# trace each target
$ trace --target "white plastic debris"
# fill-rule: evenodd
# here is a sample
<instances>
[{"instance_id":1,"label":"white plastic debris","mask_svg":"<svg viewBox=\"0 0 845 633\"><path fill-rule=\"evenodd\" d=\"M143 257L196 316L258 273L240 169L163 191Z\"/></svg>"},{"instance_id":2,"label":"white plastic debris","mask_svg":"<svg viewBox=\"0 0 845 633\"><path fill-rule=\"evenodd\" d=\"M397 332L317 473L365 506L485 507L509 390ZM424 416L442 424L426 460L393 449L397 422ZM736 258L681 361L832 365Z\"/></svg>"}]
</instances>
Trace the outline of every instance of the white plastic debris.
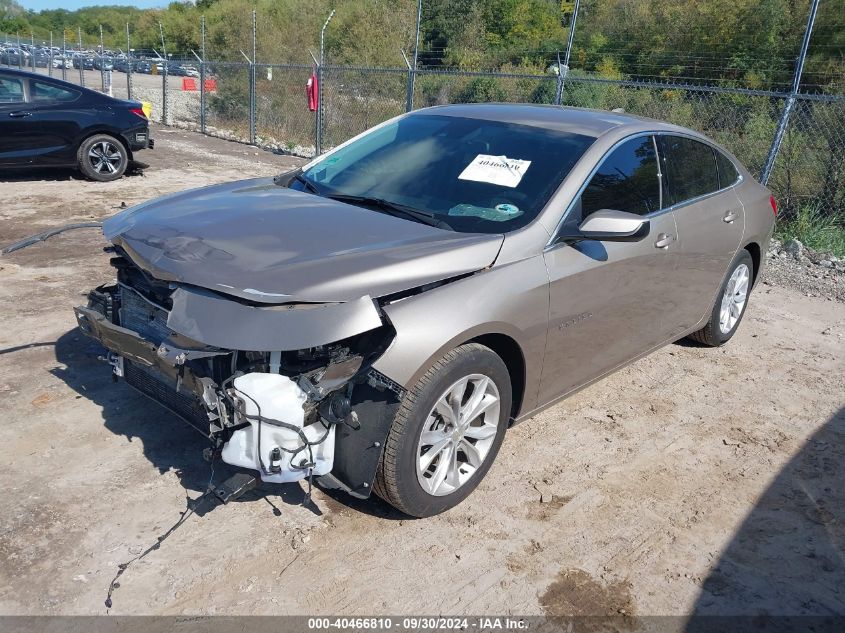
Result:
<instances>
[{"instance_id":1,"label":"white plastic debris","mask_svg":"<svg viewBox=\"0 0 845 633\"><path fill-rule=\"evenodd\" d=\"M278 426L266 421L248 418L249 426L234 432L229 442L224 445L222 452L222 460L229 464L259 471L262 481L278 483L292 482L306 478L309 473L308 463L314 460L313 475L317 476L329 473L333 466L335 435L334 425L327 429L319 422L305 426L303 405L308 398L293 380L280 374L260 373L250 373L237 378L232 382L238 396L243 402L246 415L278 420L302 430L309 442L317 442L326 435L325 440L320 443L291 454L303 445L302 437L294 430ZM259 463L259 444L261 461Z\"/></svg>"}]
</instances>

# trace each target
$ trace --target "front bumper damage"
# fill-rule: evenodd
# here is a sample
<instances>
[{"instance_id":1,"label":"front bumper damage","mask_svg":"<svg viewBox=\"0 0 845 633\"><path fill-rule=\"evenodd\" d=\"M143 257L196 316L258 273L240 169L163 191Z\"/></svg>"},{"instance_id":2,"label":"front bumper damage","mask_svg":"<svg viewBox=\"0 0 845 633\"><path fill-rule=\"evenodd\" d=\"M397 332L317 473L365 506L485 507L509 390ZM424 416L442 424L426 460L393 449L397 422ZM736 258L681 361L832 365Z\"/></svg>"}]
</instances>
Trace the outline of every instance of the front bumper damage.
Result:
<instances>
[{"instance_id":1,"label":"front bumper damage","mask_svg":"<svg viewBox=\"0 0 845 633\"><path fill-rule=\"evenodd\" d=\"M394 331L374 301L366 297L354 302L327 304L254 305L196 287L154 280L121 256L111 260L118 271L118 283L90 291L88 305L74 308L80 331L104 345L115 376L167 408L204 433L225 462L257 471L263 480L275 483L314 477L324 487L343 490L361 499L369 496L384 441L405 390L371 367L393 340Z\"/></svg>"}]
</instances>

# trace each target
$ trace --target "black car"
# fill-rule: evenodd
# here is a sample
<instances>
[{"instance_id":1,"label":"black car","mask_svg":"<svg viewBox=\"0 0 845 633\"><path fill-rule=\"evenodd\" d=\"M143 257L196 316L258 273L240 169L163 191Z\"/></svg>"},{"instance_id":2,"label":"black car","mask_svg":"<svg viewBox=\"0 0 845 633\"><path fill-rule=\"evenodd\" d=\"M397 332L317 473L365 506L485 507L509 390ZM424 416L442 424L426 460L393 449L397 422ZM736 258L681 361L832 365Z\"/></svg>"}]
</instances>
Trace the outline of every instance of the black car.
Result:
<instances>
[{"instance_id":1,"label":"black car","mask_svg":"<svg viewBox=\"0 0 845 633\"><path fill-rule=\"evenodd\" d=\"M137 151L154 146L149 131L149 122L139 102L116 99L92 90L39 74L9 69L0 69L0 167L52 166L61 167L78 167L87 178L99 181L110 181L120 178Z\"/></svg>"}]
</instances>

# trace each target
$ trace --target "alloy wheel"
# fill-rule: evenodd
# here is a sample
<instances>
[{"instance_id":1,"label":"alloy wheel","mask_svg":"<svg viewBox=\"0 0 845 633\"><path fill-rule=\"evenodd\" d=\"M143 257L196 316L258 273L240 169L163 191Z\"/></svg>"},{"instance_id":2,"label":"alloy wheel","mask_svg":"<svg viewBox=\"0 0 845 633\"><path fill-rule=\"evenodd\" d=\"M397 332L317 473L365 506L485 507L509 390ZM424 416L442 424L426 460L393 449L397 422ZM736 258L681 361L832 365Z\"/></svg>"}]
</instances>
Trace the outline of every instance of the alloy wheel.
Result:
<instances>
[{"instance_id":1,"label":"alloy wheel","mask_svg":"<svg viewBox=\"0 0 845 633\"><path fill-rule=\"evenodd\" d=\"M747 299L750 276L749 267L745 264L740 264L733 272L725 289L721 302L719 325L722 334L729 334L736 325L744 309Z\"/></svg>"},{"instance_id":2,"label":"alloy wheel","mask_svg":"<svg viewBox=\"0 0 845 633\"><path fill-rule=\"evenodd\" d=\"M88 156L91 166L97 173L104 174L113 174L117 172L123 159L121 151L114 143L107 141L102 141L94 144L89 150Z\"/></svg>"},{"instance_id":3,"label":"alloy wheel","mask_svg":"<svg viewBox=\"0 0 845 633\"><path fill-rule=\"evenodd\" d=\"M495 382L483 374L472 374L458 380L439 397L423 425L418 444L417 475L419 483L428 494L435 496L444 496L452 493L465 484L481 466L487 457L495 441L500 421L500 395Z\"/></svg>"}]
</instances>

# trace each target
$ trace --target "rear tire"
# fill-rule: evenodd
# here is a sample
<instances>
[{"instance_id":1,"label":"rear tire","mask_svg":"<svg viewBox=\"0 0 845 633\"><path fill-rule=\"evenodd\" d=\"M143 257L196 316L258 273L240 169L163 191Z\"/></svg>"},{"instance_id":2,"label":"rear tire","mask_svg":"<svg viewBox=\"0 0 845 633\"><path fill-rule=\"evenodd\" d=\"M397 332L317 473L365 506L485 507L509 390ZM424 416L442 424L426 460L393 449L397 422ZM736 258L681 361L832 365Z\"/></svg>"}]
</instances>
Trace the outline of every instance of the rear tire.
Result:
<instances>
[{"instance_id":1,"label":"rear tire","mask_svg":"<svg viewBox=\"0 0 845 633\"><path fill-rule=\"evenodd\" d=\"M754 266L752 257L747 250L741 250L735 257L731 264L721 285L707 324L700 330L689 335L690 339L707 346L715 347L723 345L732 338L739 326L745 313L750 296L752 281L754 277Z\"/></svg>"},{"instance_id":2,"label":"rear tire","mask_svg":"<svg viewBox=\"0 0 845 633\"><path fill-rule=\"evenodd\" d=\"M89 179L102 182L106 182L119 179L125 173L129 160L129 153L123 144L113 136L105 134L98 134L85 139L81 144L77 153L77 160L80 171Z\"/></svg>"},{"instance_id":3,"label":"rear tire","mask_svg":"<svg viewBox=\"0 0 845 633\"><path fill-rule=\"evenodd\" d=\"M474 343L463 345L451 351L433 365L406 395L391 427L377 471L374 488L376 494L402 512L415 517L427 517L441 513L459 504L475 489L489 470L503 441L511 412L512 392L510 376L502 359L489 348Z\"/></svg>"}]
</instances>

